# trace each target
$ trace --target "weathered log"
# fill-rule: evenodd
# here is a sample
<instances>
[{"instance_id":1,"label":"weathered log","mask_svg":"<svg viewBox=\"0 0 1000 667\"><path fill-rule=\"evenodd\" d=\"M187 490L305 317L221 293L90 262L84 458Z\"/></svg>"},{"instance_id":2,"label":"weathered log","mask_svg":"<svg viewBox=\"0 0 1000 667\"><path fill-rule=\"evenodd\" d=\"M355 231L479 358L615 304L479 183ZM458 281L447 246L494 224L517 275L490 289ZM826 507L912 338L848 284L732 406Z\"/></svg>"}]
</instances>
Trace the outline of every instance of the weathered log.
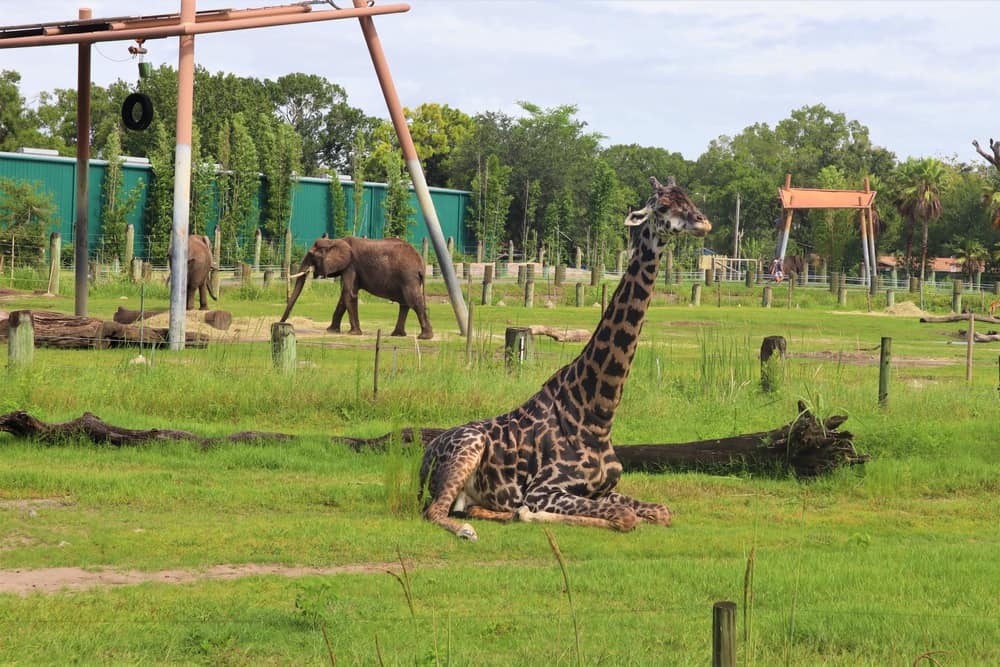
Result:
<instances>
[{"instance_id":1,"label":"weathered log","mask_svg":"<svg viewBox=\"0 0 1000 667\"><path fill-rule=\"evenodd\" d=\"M221 310L209 310L205 311L188 311L187 317L194 317L219 330L228 330L232 323L232 316L230 312ZM167 310L140 311L132 310L119 306L113 317L113 321L122 324L132 324L141 319L147 319L168 312Z\"/></svg>"},{"instance_id":2,"label":"weathered log","mask_svg":"<svg viewBox=\"0 0 1000 667\"><path fill-rule=\"evenodd\" d=\"M655 444L615 445L615 452L625 471L697 470L721 474L748 472L768 474L783 474L790 471L799 477L808 478L829 472L838 466L865 463L870 457L855 452L852 433L836 430L847 420L847 416L833 416L821 422L799 401L799 413L794 420L774 430L724 438L676 444ZM397 436L403 444L415 442L419 438L424 447L446 429L437 428L404 428L398 434L390 433L374 438L335 437L334 440L344 443L356 451L369 448L382 449Z\"/></svg>"},{"instance_id":3,"label":"weathered log","mask_svg":"<svg viewBox=\"0 0 1000 667\"><path fill-rule=\"evenodd\" d=\"M249 431L236 433L222 438L206 438L187 431L171 429L146 429L142 430L128 429L108 424L88 411L78 418L64 423L48 424L23 411L16 411L0 416L0 432L7 432L19 438L32 438L44 444L54 444L70 439L85 438L95 443L119 446L136 445L159 441L183 441L192 442L206 446L216 442L249 442L267 440L287 441L295 437L287 434Z\"/></svg>"},{"instance_id":4,"label":"weathered log","mask_svg":"<svg viewBox=\"0 0 1000 667\"><path fill-rule=\"evenodd\" d=\"M141 319L151 318L169 311L163 309L157 310L140 311L128 309L120 305L113 316L113 321L122 324L132 324Z\"/></svg>"},{"instance_id":5,"label":"weathered log","mask_svg":"<svg viewBox=\"0 0 1000 667\"><path fill-rule=\"evenodd\" d=\"M921 317L919 321L922 323L936 323L959 322L967 322L969 318L968 314L957 314L946 316L929 316ZM996 317L991 317L987 315L981 315L975 314L973 317L975 321L996 324L1000 324L1000 318Z\"/></svg>"},{"instance_id":6,"label":"weathered log","mask_svg":"<svg viewBox=\"0 0 1000 667\"><path fill-rule=\"evenodd\" d=\"M160 346L169 344L169 330L164 328L141 327L93 318L48 311L31 310L34 323L36 347L72 349L104 349L138 344L141 340L143 344ZM207 347L209 339L207 335L195 332L186 332L185 337L186 347ZM9 324L7 320L0 319L0 340L7 339Z\"/></svg>"}]
</instances>

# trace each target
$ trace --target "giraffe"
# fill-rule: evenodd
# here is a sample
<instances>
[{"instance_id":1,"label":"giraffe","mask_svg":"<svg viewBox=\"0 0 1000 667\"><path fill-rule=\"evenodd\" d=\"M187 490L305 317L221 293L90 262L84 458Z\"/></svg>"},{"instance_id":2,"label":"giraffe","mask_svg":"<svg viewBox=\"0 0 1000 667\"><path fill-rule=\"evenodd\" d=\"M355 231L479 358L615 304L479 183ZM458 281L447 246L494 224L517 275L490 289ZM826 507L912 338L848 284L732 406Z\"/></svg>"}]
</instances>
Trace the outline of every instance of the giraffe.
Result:
<instances>
[{"instance_id":1,"label":"giraffe","mask_svg":"<svg viewBox=\"0 0 1000 667\"><path fill-rule=\"evenodd\" d=\"M479 537L471 525L452 518L452 513L478 519L583 525L630 531L640 520L669 527L671 512L663 505L635 500L614 491L622 471L609 436L653 291L661 254L670 235L684 233L703 237L712 226L672 178L663 186L652 176L653 193L645 207L628 215L624 224L634 227L629 264L595 331L577 358L553 374L535 395L509 413L448 429L428 444L420 470L421 488L427 488L431 496L423 517L460 537L475 542Z\"/></svg>"}]
</instances>

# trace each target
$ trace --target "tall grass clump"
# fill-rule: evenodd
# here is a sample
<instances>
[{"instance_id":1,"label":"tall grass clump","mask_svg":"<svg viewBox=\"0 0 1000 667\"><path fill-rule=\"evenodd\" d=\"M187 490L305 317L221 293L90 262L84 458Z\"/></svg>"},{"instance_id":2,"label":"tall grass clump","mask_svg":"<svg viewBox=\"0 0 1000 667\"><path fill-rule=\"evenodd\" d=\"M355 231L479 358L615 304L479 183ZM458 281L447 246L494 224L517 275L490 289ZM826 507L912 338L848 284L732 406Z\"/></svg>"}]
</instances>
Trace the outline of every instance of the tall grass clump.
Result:
<instances>
[{"instance_id":1,"label":"tall grass clump","mask_svg":"<svg viewBox=\"0 0 1000 667\"><path fill-rule=\"evenodd\" d=\"M399 517L417 517L421 510L419 473L424 449L417 444L403 445L399 431L394 432L387 445L383 474L386 508L391 515Z\"/></svg>"}]
</instances>

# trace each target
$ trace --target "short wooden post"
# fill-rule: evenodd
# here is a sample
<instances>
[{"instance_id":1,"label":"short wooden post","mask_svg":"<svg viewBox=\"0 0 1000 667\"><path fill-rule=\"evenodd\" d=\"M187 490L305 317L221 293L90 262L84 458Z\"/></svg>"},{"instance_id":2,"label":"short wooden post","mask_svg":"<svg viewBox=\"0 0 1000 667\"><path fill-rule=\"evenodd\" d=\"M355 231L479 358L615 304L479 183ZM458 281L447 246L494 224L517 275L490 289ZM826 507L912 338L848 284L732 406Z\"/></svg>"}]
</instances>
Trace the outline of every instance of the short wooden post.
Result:
<instances>
[{"instance_id":1,"label":"short wooden post","mask_svg":"<svg viewBox=\"0 0 1000 667\"><path fill-rule=\"evenodd\" d=\"M536 267L535 263L532 262L525 264L525 280L531 282L535 281L536 273Z\"/></svg>"},{"instance_id":2,"label":"short wooden post","mask_svg":"<svg viewBox=\"0 0 1000 667\"><path fill-rule=\"evenodd\" d=\"M576 269L581 269L582 265L582 250L578 245L575 249L575 258L574 265Z\"/></svg>"},{"instance_id":3,"label":"short wooden post","mask_svg":"<svg viewBox=\"0 0 1000 667\"><path fill-rule=\"evenodd\" d=\"M477 241L476 260L477 263L482 263L484 260L484 244L482 240Z\"/></svg>"},{"instance_id":4,"label":"short wooden post","mask_svg":"<svg viewBox=\"0 0 1000 667\"><path fill-rule=\"evenodd\" d=\"M575 285L576 307L582 307L584 304L584 286L582 282L577 282Z\"/></svg>"},{"instance_id":5,"label":"short wooden post","mask_svg":"<svg viewBox=\"0 0 1000 667\"><path fill-rule=\"evenodd\" d=\"M260 261L262 242L262 232L259 228L255 230L255 232L253 263L254 271L259 270L260 266Z\"/></svg>"},{"instance_id":6,"label":"short wooden post","mask_svg":"<svg viewBox=\"0 0 1000 667\"><path fill-rule=\"evenodd\" d=\"M276 322L271 324L271 347L273 364L275 368L283 372L292 372L296 366L296 339L293 325L287 322Z\"/></svg>"},{"instance_id":7,"label":"short wooden post","mask_svg":"<svg viewBox=\"0 0 1000 667\"><path fill-rule=\"evenodd\" d=\"M530 328L520 327L508 327L505 332L505 358L507 369L510 370L518 366L531 359L534 353L534 339L532 334Z\"/></svg>"},{"instance_id":8,"label":"short wooden post","mask_svg":"<svg viewBox=\"0 0 1000 667\"><path fill-rule=\"evenodd\" d=\"M269 288L272 282L274 273L272 269L265 269L263 273L263 288L265 289Z\"/></svg>"},{"instance_id":9,"label":"short wooden post","mask_svg":"<svg viewBox=\"0 0 1000 667\"><path fill-rule=\"evenodd\" d=\"M91 286L95 287L99 284L100 270L100 264L96 261L89 261L90 273L90 278Z\"/></svg>"},{"instance_id":10,"label":"short wooden post","mask_svg":"<svg viewBox=\"0 0 1000 667\"><path fill-rule=\"evenodd\" d=\"M894 306L894 293L893 289L886 289L886 307L889 308Z\"/></svg>"},{"instance_id":11,"label":"short wooden post","mask_svg":"<svg viewBox=\"0 0 1000 667\"><path fill-rule=\"evenodd\" d=\"M754 265L748 263L745 273L745 287L750 288L752 287L754 278Z\"/></svg>"},{"instance_id":12,"label":"short wooden post","mask_svg":"<svg viewBox=\"0 0 1000 667\"><path fill-rule=\"evenodd\" d=\"M128 271L131 267L132 260L134 257L134 240L135 232L133 224L128 224L126 228L125 249L123 259L123 268L128 267Z\"/></svg>"},{"instance_id":13,"label":"short wooden post","mask_svg":"<svg viewBox=\"0 0 1000 667\"><path fill-rule=\"evenodd\" d=\"M701 295L702 285L696 282L692 285L691 300L691 304L695 306L700 306L701 300Z\"/></svg>"},{"instance_id":14,"label":"short wooden post","mask_svg":"<svg viewBox=\"0 0 1000 667\"><path fill-rule=\"evenodd\" d=\"M599 267L595 262L591 267L590 286L597 286L599 282L600 276Z\"/></svg>"},{"instance_id":15,"label":"short wooden post","mask_svg":"<svg viewBox=\"0 0 1000 667\"><path fill-rule=\"evenodd\" d=\"M963 285L961 280L953 280L953 289L951 310L955 313L962 313L962 299Z\"/></svg>"},{"instance_id":16,"label":"short wooden post","mask_svg":"<svg viewBox=\"0 0 1000 667\"><path fill-rule=\"evenodd\" d=\"M1000 295L1000 277L999 277L995 280L994 285L994 294L996 295Z\"/></svg>"},{"instance_id":17,"label":"short wooden post","mask_svg":"<svg viewBox=\"0 0 1000 667\"><path fill-rule=\"evenodd\" d=\"M467 262L462 262L462 276L463 280L469 280L471 277L471 263Z\"/></svg>"},{"instance_id":18,"label":"short wooden post","mask_svg":"<svg viewBox=\"0 0 1000 667\"><path fill-rule=\"evenodd\" d=\"M61 249L61 237L58 232L54 232L50 235L49 246L49 261L50 259L48 286L47 291L51 294L57 294L59 289Z\"/></svg>"},{"instance_id":19,"label":"short wooden post","mask_svg":"<svg viewBox=\"0 0 1000 667\"><path fill-rule=\"evenodd\" d=\"M565 273L566 267L560 264L555 267L554 278L554 282L555 286L562 286L565 280Z\"/></svg>"},{"instance_id":20,"label":"short wooden post","mask_svg":"<svg viewBox=\"0 0 1000 667\"><path fill-rule=\"evenodd\" d=\"M809 279L809 265L803 263L802 272L798 274L798 282L799 286L807 286Z\"/></svg>"},{"instance_id":21,"label":"short wooden post","mask_svg":"<svg viewBox=\"0 0 1000 667\"><path fill-rule=\"evenodd\" d=\"M839 273L833 270L830 274L830 280L828 286L831 294L836 294L839 287Z\"/></svg>"},{"instance_id":22,"label":"short wooden post","mask_svg":"<svg viewBox=\"0 0 1000 667\"><path fill-rule=\"evenodd\" d=\"M32 363L34 354L34 339L33 318L30 310L11 311L8 320L8 368L12 369L29 367Z\"/></svg>"},{"instance_id":23,"label":"short wooden post","mask_svg":"<svg viewBox=\"0 0 1000 667\"><path fill-rule=\"evenodd\" d=\"M790 273L787 283L787 307L790 308L792 307L794 292L798 274L794 271Z\"/></svg>"},{"instance_id":24,"label":"short wooden post","mask_svg":"<svg viewBox=\"0 0 1000 667\"><path fill-rule=\"evenodd\" d=\"M142 276L143 280L148 281L152 279L152 264L148 262L144 262L142 265ZM213 277L213 284L217 284L218 280L218 271L215 271ZM215 287L215 292L217 295L219 294L218 287Z\"/></svg>"},{"instance_id":25,"label":"short wooden post","mask_svg":"<svg viewBox=\"0 0 1000 667\"><path fill-rule=\"evenodd\" d=\"M838 304L841 306L847 306L847 287L842 285L838 287Z\"/></svg>"},{"instance_id":26,"label":"short wooden post","mask_svg":"<svg viewBox=\"0 0 1000 667\"><path fill-rule=\"evenodd\" d=\"M715 269L712 267L708 267L710 268L705 269L704 276L704 282L706 286L711 286L715 279Z\"/></svg>"},{"instance_id":27,"label":"short wooden post","mask_svg":"<svg viewBox=\"0 0 1000 667\"><path fill-rule=\"evenodd\" d=\"M287 226L285 232L284 253L282 267L282 279L288 280L287 278L290 274L292 242L293 242L290 226Z\"/></svg>"},{"instance_id":28,"label":"short wooden post","mask_svg":"<svg viewBox=\"0 0 1000 667\"><path fill-rule=\"evenodd\" d=\"M673 274L674 270L673 261L673 250L671 247L667 247L665 254L665 260L664 279L665 285L670 285L674 282L674 278Z\"/></svg>"},{"instance_id":29,"label":"short wooden post","mask_svg":"<svg viewBox=\"0 0 1000 667\"><path fill-rule=\"evenodd\" d=\"M534 280L526 280L524 287L524 305L527 309L533 307L534 294L534 290L535 284Z\"/></svg>"},{"instance_id":30,"label":"short wooden post","mask_svg":"<svg viewBox=\"0 0 1000 667\"><path fill-rule=\"evenodd\" d=\"M712 667L736 667L736 603L729 601L720 601L713 604L713 642Z\"/></svg>"},{"instance_id":31,"label":"short wooden post","mask_svg":"<svg viewBox=\"0 0 1000 667\"><path fill-rule=\"evenodd\" d=\"M762 300L762 307L767 308L771 307L773 296L773 289L771 285L767 285L763 287Z\"/></svg>"},{"instance_id":32,"label":"short wooden post","mask_svg":"<svg viewBox=\"0 0 1000 667\"><path fill-rule=\"evenodd\" d=\"M130 282L137 283L141 282L143 273L143 260L140 258L133 257L131 261L130 270Z\"/></svg>"},{"instance_id":33,"label":"short wooden post","mask_svg":"<svg viewBox=\"0 0 1000 667\"><path fill-rule=\"evenodd\" d=\"M241 285L244 287L251 287L252 271L252 266L246 262L241 265ZM286 272L286 276L288 275Z\"/></svg>"},{"instance_id":34,"label":"short wooden post","mask_svg":"<svg viewBox=\"0 0 1000 667\"><path fill-rule=\"evenodd\" d=\"M966 360L966 381L971 383L972 379L973 352L974 340L974 324L975 320L974 313L970 310L968 317L968 322Z\"/></svg>"},{"instance_id":35,"label":"short wooden post","mask_svg":"<svg viewBox=\"0 0 1000 667\"><path fill-rule=\"evenodd\" d=\"M616 263L616 273L619 274L623 273L624 262L628 251L622 251L617 254Z\"/></svg>"},{"instance_id":36,"label":"short wooden post","mask_svg":"<svg viewBox=\"0 0 1000 667\"><path fill-rule=\"evenodd\" d=\"M508 262L514 262L514 244L512 240L508 240Z\"/></svg>"},{"instance_id":37,"label":"short wooden post","mask_svg":"<svg viewBox=\"0 0 1000 667\"><path fill-rule=\"evenodd\" d=\"M891 337L881 337L880 362L879 387L878 402L880 407L885 407L888 403L890 371L891 365Z\"/></svg>"},{"instance_id":38,"label":"short wooden post","mask_svg":"<svg viewBox=\"0 0 1000 667\"><path fill-rule=\"evenodd\" d=\"M915 293L919 292L919 278L914 276L909 277L909 289L908 287L910 293Z\"/></svg>"},{"instance_id":39,"label":"short wooden post","mask_svg":"<svg viewBox=\"0 0 1000 667\"><path fill-rule=\"evenodd\" d=\"M378 385L381 347L381 330L380 327L377 331L376 336L374 360L373 379L373 399L377 399L378 395Z\"/></svg>"},{"instance_id":40,"label":"short wooden post","mask_svg":"<svg viewBox=\"0 0 1000 667\"><path fill-rule=\"evenodd\" d=\"M762 342L759 355L761 367L761 389L766 392L772 392L780 386L783 375L784 358L787 350L787 344L785 338L781 336L766 336Z\"/></svg>"},{"instance_id":41,"label":"short wooden post","mask_svg":"<svg viewBox=\"0 0 1000 667\"><path fill-rule=\"evenodd\" d=\"M524 264L517 264L517 284L519 287L523 287L525 283L526 277L526 269Z\"/></svg>"}]
</instances>

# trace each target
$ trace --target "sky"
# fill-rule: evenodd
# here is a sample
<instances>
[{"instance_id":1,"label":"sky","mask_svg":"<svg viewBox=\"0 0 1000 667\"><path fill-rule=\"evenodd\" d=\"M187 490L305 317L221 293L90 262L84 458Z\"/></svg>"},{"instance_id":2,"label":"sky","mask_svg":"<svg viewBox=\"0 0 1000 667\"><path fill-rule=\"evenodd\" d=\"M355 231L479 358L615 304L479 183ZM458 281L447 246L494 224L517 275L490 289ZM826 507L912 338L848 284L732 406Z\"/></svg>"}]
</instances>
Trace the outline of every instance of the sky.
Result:
<instances>
[{"instance_id":1,"label":"sky","mask_svg":"<svg viewBox=\"0 0 1000 667\"><path fill-rule=\"evenodd\" d=\"M935 157L970 162L979 160L970 142L1000 135L999 43L994 29L1000 22L1000 2L792 2L663 2L656 0L411 0L408 13L376 17L375 23L403 105L440 102L471 114L495 110L518 116L520 99L545 107L577 105L577 118L605 137L603 143L658 146L696 160L712 140L760 122L773 126L796 109L819 103L867 126L874 144L888 148L899 157ZM295 71L320 75L346 88L349 103L376 117L388 116L360 30L355 19L197 36L195 62L210 70L271 80ZM0 20L3 26L75 19L81 6L91 6L95 18L179 12L180 0L35 0L31 2L4 0ZM21 92L31 103L40 91L76 86L76 46L0 50L0 69L14 69L22 75ZM92 80L101 85L138 78L127 51L129 42L98 42L92 56ZM146 42L149 62L177 66L177 38ZM200 0L197 9L244 8L280 4L283 0ZM351 6L351 0L335 0L338 6Z\"/></svg>"}]
</instances>

